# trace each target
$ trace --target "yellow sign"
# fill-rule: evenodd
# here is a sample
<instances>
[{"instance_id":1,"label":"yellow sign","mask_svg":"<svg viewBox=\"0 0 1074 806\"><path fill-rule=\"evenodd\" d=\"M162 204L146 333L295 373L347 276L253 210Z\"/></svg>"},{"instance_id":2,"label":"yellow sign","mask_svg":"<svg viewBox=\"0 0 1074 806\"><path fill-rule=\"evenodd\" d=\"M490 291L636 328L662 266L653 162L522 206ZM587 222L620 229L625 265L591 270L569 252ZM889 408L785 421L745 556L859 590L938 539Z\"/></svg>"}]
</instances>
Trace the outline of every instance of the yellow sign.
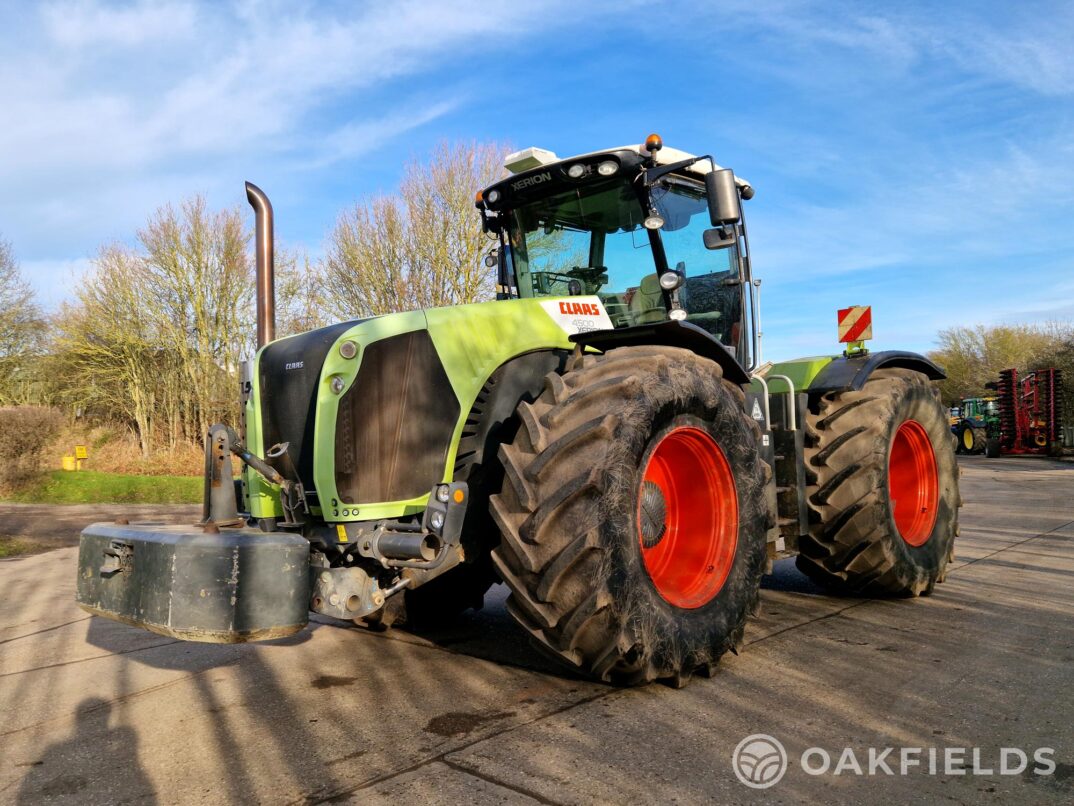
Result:
<instances>
[{"instance_id":1,"label":"yellow sign","mask_svg":"<svg viewBox=\"0 0 1074 806\"><path fill-rule=\"evenodd\" d=\"M82 445L75 445L75 458L81 460L87 459L88 455L86 446Z\"/></svg>"},{"instance_id":2,"label":"yellow sign","mask_svg":"<svg viewBox=\"0 0 1074 806\"><path fill-rule=\"evenodd\" d=\"M62 457L62 469L65 471L76 471L76 460L74 456L67 455Z\"/></svg>"}]
</instances>

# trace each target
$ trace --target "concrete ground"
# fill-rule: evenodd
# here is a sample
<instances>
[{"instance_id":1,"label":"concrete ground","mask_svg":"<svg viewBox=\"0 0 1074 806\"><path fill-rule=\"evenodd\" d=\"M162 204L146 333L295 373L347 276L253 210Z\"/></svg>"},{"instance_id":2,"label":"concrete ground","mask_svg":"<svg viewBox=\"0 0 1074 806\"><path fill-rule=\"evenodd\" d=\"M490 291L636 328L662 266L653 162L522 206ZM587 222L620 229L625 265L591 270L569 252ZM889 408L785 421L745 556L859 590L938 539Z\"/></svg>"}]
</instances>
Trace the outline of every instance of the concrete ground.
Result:
<instances>
[{"instance_id":1,"label":"concrete ground","mask_svg":"<svg viewBox=\"0 0 1074 806\"><path fill-rule=\"evenodd\" d=\"M763 613L750 624L745 651L722 662L717 676L676 691L662 686L620 690L561 675L530 649L503 609L503 589L494 589L487 607L449 632L430 637L399 631L380 634L318 622L290 639L259 645L219 646L179 642L84 614L73 603L75 548L0 561L0 802L38 803L361 802L590 803L731 801L1071 803L1074 791L1074 466L1033 459L964 459L962 531L952 572L931 598L885 601L827 597L783 561L765 582ZM732 771L732 754L742 738L760 732L782 741L791 758L785 777L764 792L745 787ZM866 774L869 748L896 748L886 759L897 774L900 748L924 748L908 775L856 775L849 759L837 774L806 775L800 757L811 746L825 749L834 769L847 746ZM943 774L944 748L964 748L993 774ZM1029 754L1028 769L1000 775L1001 748L1020 748ZM1036 775L1033 752L1052 747L1053 774ZM939 748L939 773L929 772L929 748ZM823 758L815 751L805 760L817 767Z\"/></svg>"}]
</instances>

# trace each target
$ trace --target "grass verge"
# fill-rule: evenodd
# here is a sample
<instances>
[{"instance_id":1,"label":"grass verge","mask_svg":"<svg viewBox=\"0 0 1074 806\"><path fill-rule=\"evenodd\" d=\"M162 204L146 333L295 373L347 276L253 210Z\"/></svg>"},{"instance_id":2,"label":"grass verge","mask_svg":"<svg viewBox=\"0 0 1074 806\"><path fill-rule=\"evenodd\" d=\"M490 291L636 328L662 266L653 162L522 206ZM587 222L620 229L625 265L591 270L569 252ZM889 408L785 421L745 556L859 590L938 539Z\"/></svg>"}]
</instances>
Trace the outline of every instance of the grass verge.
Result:
<instances>
[{"instance_id":1,"label":"grass verge","mask_svg":"<svg viewBox=\"0 0 1074 806\"><path fill-rule=\"evenodd\" d=\"M0 535L0 559L29 554L38 553L52 549L62 547L57 544L49 544L41 542L19 538Z\"/></svg>"},{"instance_id":2,"label":"grass verge","mask_svg":"<svg viewBox=\"0 0 1074 806\"><path fill-rule=\"evenodd\" d=\"M76 472L54 471L42 476L34 482L6 496L5 500L21 503L64 504L132 503L166 504L200 503L202 495L203 478L194 476L148 476L106 473L95 471L82 471Z\"/></svg>"}]
</instances>

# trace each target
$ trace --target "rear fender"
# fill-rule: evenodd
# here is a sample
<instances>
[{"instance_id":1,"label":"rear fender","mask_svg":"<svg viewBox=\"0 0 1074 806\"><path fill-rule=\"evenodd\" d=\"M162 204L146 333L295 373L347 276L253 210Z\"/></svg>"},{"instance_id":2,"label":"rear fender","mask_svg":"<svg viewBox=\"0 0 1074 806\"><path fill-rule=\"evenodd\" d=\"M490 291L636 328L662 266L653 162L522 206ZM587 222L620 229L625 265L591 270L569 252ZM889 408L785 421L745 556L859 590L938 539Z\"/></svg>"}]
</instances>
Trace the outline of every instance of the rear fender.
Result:
<instances>
[{"instance_id":1,"label":"rear fender","mask_svg":"<svg viewBox=\"0 0 1074 806\"><path fill-rule=\"evenodd\" d=\"M883 351L834 359L823 368L813 380L807 390L812 394L860 390L874 371L883 368L898 368L914 370L923 374L931 380L942 380L946 378L945 372L936 364L920 354L904 351Z\"/></svg>"}]
</instances>

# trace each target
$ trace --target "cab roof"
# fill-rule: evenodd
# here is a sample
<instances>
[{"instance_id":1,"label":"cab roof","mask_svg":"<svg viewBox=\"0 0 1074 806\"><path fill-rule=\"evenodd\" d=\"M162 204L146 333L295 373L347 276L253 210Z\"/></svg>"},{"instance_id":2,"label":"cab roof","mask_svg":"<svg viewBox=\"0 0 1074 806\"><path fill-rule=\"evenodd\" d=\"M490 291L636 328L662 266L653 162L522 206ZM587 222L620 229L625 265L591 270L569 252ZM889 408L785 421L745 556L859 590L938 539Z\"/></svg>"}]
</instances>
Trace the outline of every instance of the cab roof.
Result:
<instances>
[{"instance_id":1,"label":"cab roof","mask_svg":"<svg viewBox=\"0 0 1074 806\"><path fill-rule=\"evenodd\" d=\"M536 147L531 147L506 155L504 168L512 174L519 174L535 168L563 164L604 154L627 151L647 159L653 155L643 144L632 144L623 146L580 154L565 158L561 158L552 151ZM656 152L654 160L657 165L665 165L692 158L697 156L676 148L665 146ZM723 168L710 159L703 159L684 169L703 178L706 173ZM740 187L752 187L748 181L736 175L736 184Z\"/></svg>"}]
</instances>

